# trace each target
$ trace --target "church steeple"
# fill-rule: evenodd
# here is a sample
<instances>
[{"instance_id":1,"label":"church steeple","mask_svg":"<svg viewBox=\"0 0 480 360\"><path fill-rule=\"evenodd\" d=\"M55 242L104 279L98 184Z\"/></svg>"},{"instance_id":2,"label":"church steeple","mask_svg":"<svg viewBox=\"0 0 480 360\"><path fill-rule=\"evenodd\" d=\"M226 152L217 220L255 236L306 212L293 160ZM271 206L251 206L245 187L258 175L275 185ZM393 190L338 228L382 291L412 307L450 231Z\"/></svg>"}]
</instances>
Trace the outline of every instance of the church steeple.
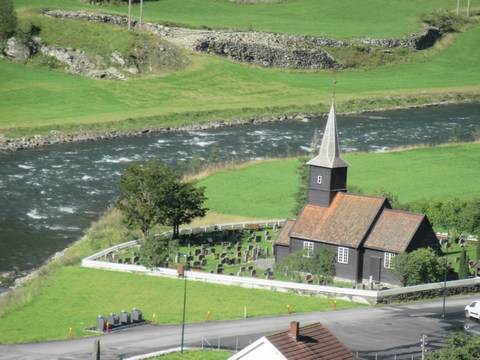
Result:
<instances>
[{"instance_id":1,"label":"church steeple","mask_svg":"<svg viewBox=\"0 0 480 360\"><path fill-rule=\"evenodd\" d=\"M332 102L325 130L320 148L319 154L307 163L310 167L309 185L307 195L307 202L324 206L329 207L332 200L336 193L340 191L346 192L347 169L349 164L340 157L334 102Z\"/></svg>"}]
</instances>

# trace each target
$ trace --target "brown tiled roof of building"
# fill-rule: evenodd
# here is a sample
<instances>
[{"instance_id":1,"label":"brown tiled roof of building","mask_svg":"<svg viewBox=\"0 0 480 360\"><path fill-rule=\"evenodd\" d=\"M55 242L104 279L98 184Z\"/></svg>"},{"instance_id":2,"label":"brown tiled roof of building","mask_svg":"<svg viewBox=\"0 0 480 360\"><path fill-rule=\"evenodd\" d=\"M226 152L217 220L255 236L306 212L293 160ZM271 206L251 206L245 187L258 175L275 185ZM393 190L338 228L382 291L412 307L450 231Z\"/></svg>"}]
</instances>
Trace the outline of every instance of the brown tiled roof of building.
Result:
<instances>
[{"instance_id":1,"label":"brown tiled roof of building","mask_svg":"<svg viewBox=\"0 0 480 360\"><path fill-rule=\"evenodd\" d=\"M282 228L280 232L275 240L275 244L287 246L291 245L290 244L290 239L289 234L291 229L295 223L295 220L289 219L287 219Z\"/></svg>"},{"instance_id":2,"label":"brown tiled roof of building","mask_svg":"<svg viewBox=\"0 0 480 360\"><path fill-rule=\"evenodd\" d=\"M302 211L291 231L289 236L315 241L358 248L361 244L373 222L382 210L388 203L386 199L382 197L378 197L348 194L340 192L336 195L329 208L318 205L307 204Z\"/></svg>"},{"instance_id":3,"label":"brown tiled roof of building","mask_svg":"<svg viewBox=\"0 0 480 360\"><path fill-rule=\"evenodd\" d=\"M382 213L364 244L365 247L368 248L396 253L400 253L406 251L408 246L420 225L425 217L423 214L411 213L386 209Z\"/></svg>"},{"instance_id":4,"label":"brown tiled roof of building","mask_svg":"<svg viewBox=\"0 0 480 360\"><path fill-rule=\"evenodd\" d=\"M315 359L326 360L355 360L356 358L352 352L336 337L326 328L320 323L315 323L299 328L297 340L290 330L275 334L266 336L269 341L273 345L281 352L283 356L289 360L311 360Z\"/></svg>"}]
</instances>

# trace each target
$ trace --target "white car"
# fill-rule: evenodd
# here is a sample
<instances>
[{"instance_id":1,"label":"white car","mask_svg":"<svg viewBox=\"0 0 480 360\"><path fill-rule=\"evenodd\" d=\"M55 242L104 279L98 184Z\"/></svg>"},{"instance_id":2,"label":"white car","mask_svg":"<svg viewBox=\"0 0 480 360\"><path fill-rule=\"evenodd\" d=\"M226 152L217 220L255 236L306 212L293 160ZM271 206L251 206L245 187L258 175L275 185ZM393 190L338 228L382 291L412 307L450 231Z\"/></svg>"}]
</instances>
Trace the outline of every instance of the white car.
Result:
<instances>
[{"instance_id":1,"label":"white car","mask_svg":"<svg viewBox=\"0 0 480 360\"><path fill-rule=\"evenodd\" d=\"M465 317L468 318L472 318L472 317L480 320L480 300L476 300L478 301L475 301L465 307Z\"/></svg>"}]
</instances>

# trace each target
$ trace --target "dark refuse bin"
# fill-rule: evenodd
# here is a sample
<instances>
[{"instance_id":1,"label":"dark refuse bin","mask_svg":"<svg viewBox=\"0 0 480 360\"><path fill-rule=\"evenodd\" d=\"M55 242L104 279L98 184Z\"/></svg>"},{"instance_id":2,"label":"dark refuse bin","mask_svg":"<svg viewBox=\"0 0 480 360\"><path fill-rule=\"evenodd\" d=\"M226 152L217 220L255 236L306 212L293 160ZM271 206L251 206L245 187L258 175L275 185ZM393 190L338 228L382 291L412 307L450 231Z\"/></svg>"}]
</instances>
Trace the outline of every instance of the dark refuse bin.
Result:
<instances>
[{"instance_id":1,"label":"dark refuse bin","mask_svg":"<svg viewBox=\"0 0 480 360\"><path fill-rule=\"evenodd\" d=\"M139 310L135 308L134 308L132 312L132 321L135 322L141 322L142 320L142 312Z\"/></svg>"},{"instance_id":2,"label":"dark refuse bin","mask_svg":"<svg viewBox=\"0 0 480 360\"><path fill-rule=\"evenodd\" d=\"M112 327L120 325L120 319L118 315L111 313L110 314L107 318L108 322L109 322L109 326Z\"/></svg>"},{"instance_id":3,"label":"dark refuse bin","mask_svg":"<svg viewBox=\"0 0 480 360\"><path fill-rule=\"evenodd\" d=\"M103 317L99 315L97 318L96 329L98 331L105 331L106 329L106 318Z\"/></svg>"},{"instance_id":4,"label":"dark refuse bin","mask_svg":"<svg viewBox=\"0 0 480 360\"><path fill-rule=\"evenodd\" d=\"M126 325L131 323L131 315L130 313L123 310L122 311L120 315L120 321L121 325Z\"/></svg>"}]
</instances>

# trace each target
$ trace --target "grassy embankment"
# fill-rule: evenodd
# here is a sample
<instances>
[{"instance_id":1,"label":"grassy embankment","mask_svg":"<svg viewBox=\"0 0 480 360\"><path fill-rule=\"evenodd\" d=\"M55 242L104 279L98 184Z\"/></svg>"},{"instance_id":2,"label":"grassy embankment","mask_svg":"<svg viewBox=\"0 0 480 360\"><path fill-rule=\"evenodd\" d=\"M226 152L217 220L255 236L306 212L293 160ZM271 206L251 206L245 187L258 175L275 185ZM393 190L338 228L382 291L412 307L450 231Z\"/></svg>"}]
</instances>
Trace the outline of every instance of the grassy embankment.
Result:
<instances>
[{"instance_id":1,"label":"grassy embankment","mask_svg":"<svg viewBox=\"0 0 480 360\"><path fill-rule=\"evenodd\" d=\"M52 130L67 132L82 130L110 131L171 126L185 123L266 114L280 114L303 111L326 112L331 98L333 75L331 71L297 71L277 69L268 69L236 63L213 56L183 53L191 65L182 70L171 69L160 76L147 78L134 78L127 82L115 81L96 81L38 67L12 64L0 59L0 107L2 114L0 121L0 132L7 136L21 136L35 133L48 134ZM426 1L421 8L405 2L398 3L394 12L387 6L379 6L378 1L348 3L349 11L337 11L340 4L330 5L336 9L334 16L316 0L257 5L237 5L226 2L207 2L191 0L182 5L182 11L174 12L180 5L175 2L147 2L145 6L145 18L152 21L169 21L195 26L226 26L235 13L236 20L227 27L249 28L245 21L252 22L254 30L268 30L286 33L302 33L333 36L341 38L366 35L382 37L399 35L418 30L417 12L429 12L438 6L449 7L447 2ZM444 101L458 101L480 97L480 73L476 71L480 50L476 45L480 34L480 25L476 24L464 32L447 37L433 49L418 53L410 62L377 67L369 70L353 69L338 72L337 103L339 111L405 106ZM101 47L95 39L111 38L112 50L121 43L135 42L141 37L107 25L91 24L56 19L40 20L28 10L28 6L41 7L37 0L16 2L21 17L45 24L42 37L54 42L71 41L78 47L86 46L92 52ZM42 5L50 7L75 7L106 11L125 12L125 7L92 7L70 0L56 0ZM298 16L307 20L295 22L283 20L286 15ZM351 15L366 12L376 21L365 21L365 17ZM63 40L57 34L71 34ZM237 11L241 11L244 16L238 18ZM56 29L55 37L49 29ZM260 21L262 12L266 16Z\"/></svg>"},{"instance_id":2,"label":"grassy embankment","mask_svg":"<svg viewBox=\"0 0 480 360\"><path fill-rule=\"evenodd\" d=\"M76 266L82 257L99 249L136 236L123 228L118 212L110 212L108 216L100 220L87 234L86 239L74 245L64 258L54 261L41 272L45 275L30 282L13 296L0 300L0 342L34 341L68 337L68 326L73 326L75 336L85 336L84 328L94 325L95 316L134 307L142 309L147 319L156 311L157 323L178 323L181 318L180 302L183 287L180 281L80 268ZM402 152L358 154L345 155L346 160L352 165L349 171L349 182L369 191L378 188L380 183L384 189L395 192L403 202L410 201L423 197L464 198L480 192L480 185L477 181L480 169L472 165L480 162L480 144L466 144L444 147L418 149ZM216 213L236 214L251 218L279 218L292 216L290 210L293 205L292 197L298 183L295 172L299 160L291 159L267 162L232 170L212 174L199 183L207 187L208 205ZM331 308L331 301L263 291L258 291L190 282L189 293L193 301L188 304L187 321L204 321L207 310L211 310L213 320L243 317L243 307L247 306L249 316L284 314L286 304L290 304L294 312L314 311ZM344 307L354 305L338 301L337 306ZM266 179L277 179L276 187ZM372 177L372 172L383 176ZM172 304L168 309L163 304ZM385 181L378 182L383 177Z\"/></svg>"}]
</instances>

